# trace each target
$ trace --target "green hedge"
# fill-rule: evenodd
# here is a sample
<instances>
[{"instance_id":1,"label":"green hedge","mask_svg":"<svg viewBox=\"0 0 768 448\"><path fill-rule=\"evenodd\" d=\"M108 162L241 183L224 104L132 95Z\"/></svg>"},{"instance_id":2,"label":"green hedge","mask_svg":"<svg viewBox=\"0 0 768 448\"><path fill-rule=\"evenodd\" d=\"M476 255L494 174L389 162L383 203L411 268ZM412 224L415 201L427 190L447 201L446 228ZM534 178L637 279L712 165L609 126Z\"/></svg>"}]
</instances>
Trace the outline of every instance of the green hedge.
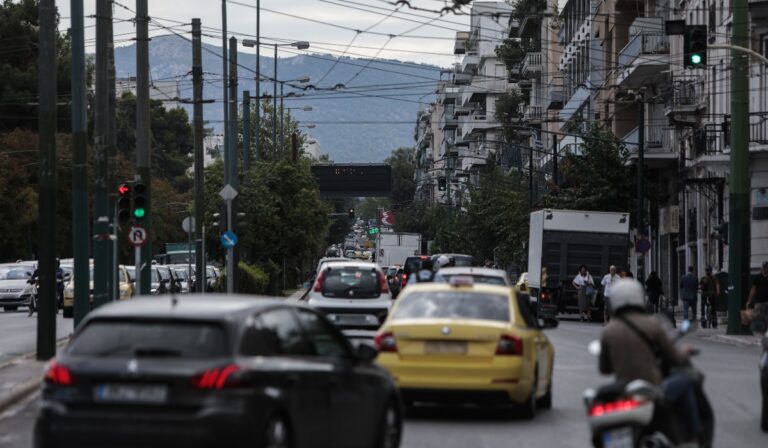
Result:
<instances>
[{"instance_id":1,"label":"green hedge","mask_svg":"<svg viewBox=\"0 0 768 448\"><path fill-rule=\"evenodd\" d=\"M240 294L266 294L269 286L269 275L263 270L257 266L249 265L241 261L238 266L239 271L236 277L237 283L235 291Z\"/></svg>"}]
</instances>

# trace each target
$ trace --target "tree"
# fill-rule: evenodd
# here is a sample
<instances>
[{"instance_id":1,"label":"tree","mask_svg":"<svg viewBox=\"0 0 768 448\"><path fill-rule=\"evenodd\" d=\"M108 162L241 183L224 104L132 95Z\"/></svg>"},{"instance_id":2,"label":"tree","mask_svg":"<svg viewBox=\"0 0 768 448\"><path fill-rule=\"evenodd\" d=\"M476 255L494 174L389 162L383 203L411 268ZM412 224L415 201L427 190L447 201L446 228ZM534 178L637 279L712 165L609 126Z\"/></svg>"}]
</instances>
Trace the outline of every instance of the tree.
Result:
<instances>
[{"instance_id":1,"label":"tree","mask_svg":"<svg viewBox=\"0 0 768 448\"><path fill-rule=\"evenodd\" d=\"M413 200L414 195L416 188L414 178L413 149L401 147L393 151L391 155L383 161L390 165L392 170L392 192L391 197L393 205L397 207Z\"/></svg>"}]
</instances>

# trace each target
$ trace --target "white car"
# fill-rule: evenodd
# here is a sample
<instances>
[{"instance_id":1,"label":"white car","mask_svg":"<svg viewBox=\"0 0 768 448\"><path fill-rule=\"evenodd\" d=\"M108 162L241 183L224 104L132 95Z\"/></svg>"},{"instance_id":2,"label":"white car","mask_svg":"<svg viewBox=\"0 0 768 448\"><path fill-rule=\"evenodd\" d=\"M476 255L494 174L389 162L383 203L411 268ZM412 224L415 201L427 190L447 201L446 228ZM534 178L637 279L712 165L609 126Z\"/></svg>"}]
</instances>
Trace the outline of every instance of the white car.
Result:
<instances>
[{"instance_id":1,"label":"white car","mask_svg":"<svg viewBox=\"0 0 768 448\"><path fill-rule=\"evenodd\" d=\"M330 321L342 328L350 328L373 329L377 328L384 322L392 305L393 301L385 275L378 265L368 262L328 262L318 274L308 297L308 305L324 312Z\"/></svg>"},{"instance_id":2,"label":"white car","mask_svg":"<svg viewBox=\"0 0 768 448\"><path fill-rule=\"evenodd\" d=\"M440 269L435 275L433 281L437 283L449 283L452 278L458 276L467 277L472 277L475 284L488 284L508 286L513 286L514 284L508 275L505 270L476 267L449 267Z\"/></svg>"},{"instance_id":3,"label":"white car","mask_svg":"<svg viewBox=\"0 0 768 448\"><path fill-rule=\"evenodd\" d=\"M316 274L318 274L324 268L326 264L333 262L349 262L354 260L344 257L324 257L319 260L317 265Z\"/></svg>"},{"instance_id":4,"label":"white car","mask_svg":"<svg viewBox=\"0 0 768 448\"><path fill-rule=\"evenodd\" d=\"M14 311L20 306L27 307L31 306L32 298L36 292L34 286L28 283L34 272L35 266L27 263L21 264L6 264L0 265L0 305L6 311Z\"/></svg>"}]
</instances>

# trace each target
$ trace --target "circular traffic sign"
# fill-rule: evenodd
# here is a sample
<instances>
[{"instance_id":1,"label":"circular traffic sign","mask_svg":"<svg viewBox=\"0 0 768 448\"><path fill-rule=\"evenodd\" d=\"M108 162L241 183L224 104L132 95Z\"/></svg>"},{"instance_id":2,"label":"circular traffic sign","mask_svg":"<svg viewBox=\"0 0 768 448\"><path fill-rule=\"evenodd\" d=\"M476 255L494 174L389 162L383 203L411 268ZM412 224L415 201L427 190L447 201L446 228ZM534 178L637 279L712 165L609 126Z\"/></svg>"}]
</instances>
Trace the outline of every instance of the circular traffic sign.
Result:
<instances>
[{"instance_id":1,"label":"circular traffic sign","mask_svg":"<svg viewBox=\"0 0 768 448\"><path fill-rule=\"evenodd\" d=\"M129 240L132 245L136 247L142 246L145 244L148 237L148 233L146 229L141 226L136 225L130 228L128 235Z\"/></svg>"}]
</instances>

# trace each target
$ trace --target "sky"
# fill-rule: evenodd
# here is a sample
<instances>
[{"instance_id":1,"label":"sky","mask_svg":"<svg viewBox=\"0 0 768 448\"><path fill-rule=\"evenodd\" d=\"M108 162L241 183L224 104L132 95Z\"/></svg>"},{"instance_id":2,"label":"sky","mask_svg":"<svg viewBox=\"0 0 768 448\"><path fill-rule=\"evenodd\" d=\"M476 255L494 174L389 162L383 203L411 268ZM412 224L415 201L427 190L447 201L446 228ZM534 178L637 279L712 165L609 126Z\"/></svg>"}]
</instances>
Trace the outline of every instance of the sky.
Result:
<instances>
[{"instance_id":1,"label":"sky","mask_svg":"<svg viewBox=\"0 0 768 448\"><path fill-rule=\"evenodd\" d=\"M309 50L282 49L280 56L287 57L305 52L363 57L375 57L432 64L447 67L459 60L453 54L453 41L456 31L469 30L469 8L465 6L466 15L445 14L411 9L405 5L393 5L397 0L261 0L261 38L265 43L307 41L312 45ZM150 36L169 34L171 26L175 32L190 31L192 18L201 18L205 42L221 46L222 10L221 0L149 0ZM236 35L239 39L248 38L256 39L256 0L228 0L227 5L228 34L239 33L248 35ZM130 45L135 32L131 19L135 16L135 0L115 0L115 45ZM86 52L94 52L95 23L95 0L85 0ZM61 17L60 30L65 31L70 25L68 0L58 0L57 4ZM447 0L409 0L412 6L434 10L444 7ZM250 48L240 47L242 52L255 52Z\"/></svg>"}]
</instances>

